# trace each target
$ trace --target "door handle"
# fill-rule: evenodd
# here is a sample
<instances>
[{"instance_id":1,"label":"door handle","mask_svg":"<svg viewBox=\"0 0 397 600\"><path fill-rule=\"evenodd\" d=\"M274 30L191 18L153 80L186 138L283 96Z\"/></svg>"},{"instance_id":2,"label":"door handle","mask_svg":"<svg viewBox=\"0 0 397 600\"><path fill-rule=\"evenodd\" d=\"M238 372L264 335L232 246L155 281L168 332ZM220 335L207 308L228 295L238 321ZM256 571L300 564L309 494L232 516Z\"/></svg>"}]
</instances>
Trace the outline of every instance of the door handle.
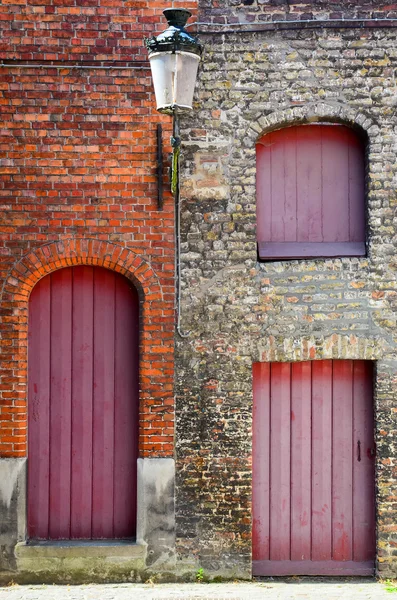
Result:
<instances>
[{"instance_id":1,"label":"door handle","mask_svg":"<svg viewBox=\"0 0 397 600\"><path fill-rule=\"evenodd\" d=\"M357 442L357 461L360 462L361 460L361 443L359 439Z\"/></svg>"}]
</instances>

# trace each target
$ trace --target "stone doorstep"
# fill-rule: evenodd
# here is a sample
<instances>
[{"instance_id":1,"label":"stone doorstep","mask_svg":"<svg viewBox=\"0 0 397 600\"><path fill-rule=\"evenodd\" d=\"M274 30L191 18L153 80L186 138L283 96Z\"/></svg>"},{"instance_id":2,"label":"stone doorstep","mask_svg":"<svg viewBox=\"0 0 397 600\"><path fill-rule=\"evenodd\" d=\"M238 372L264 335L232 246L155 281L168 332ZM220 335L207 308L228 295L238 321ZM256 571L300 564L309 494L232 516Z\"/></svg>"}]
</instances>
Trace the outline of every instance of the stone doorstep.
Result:
<instances>
[{"instance_id":1,"label":"stone doorstep","mask_svg":"<svg viewBox=\"0 0 397 600\"><path fill-rule=\"evenodd\" d=\"M69 571L92 571L92 569L103 569L108 574L112 569L123 570L140 570L144 568L147 551L147 544L122 541L103 541L99 540L91 542L77 541L43 542L32 543L20 542L15 545L15 556L17 563L17 568L19 572L39 573L44 571L55 573Z\"/></svg>"}]
</instances>

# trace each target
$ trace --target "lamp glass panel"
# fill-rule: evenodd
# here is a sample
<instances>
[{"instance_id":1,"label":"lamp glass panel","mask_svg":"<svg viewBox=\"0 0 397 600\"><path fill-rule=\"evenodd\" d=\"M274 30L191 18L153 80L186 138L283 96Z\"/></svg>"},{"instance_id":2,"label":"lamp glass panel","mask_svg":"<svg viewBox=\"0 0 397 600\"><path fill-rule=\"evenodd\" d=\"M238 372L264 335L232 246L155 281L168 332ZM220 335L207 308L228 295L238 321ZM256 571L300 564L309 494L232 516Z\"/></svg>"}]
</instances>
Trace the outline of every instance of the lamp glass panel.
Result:
<instances>
[{"instance_id":1,"label":"lamp glass panel","mask_svg":"<svg viewBox=\"0 0 397 600\"><path fill-rule=\"evenodd\" d=\"M153 54L149 57L150 61L157 105L157 110L162 110L172 107L176 107L181 111L192 109L193 95L200 56L186 52L159 52Z\"/></svg>"}]
</instances>

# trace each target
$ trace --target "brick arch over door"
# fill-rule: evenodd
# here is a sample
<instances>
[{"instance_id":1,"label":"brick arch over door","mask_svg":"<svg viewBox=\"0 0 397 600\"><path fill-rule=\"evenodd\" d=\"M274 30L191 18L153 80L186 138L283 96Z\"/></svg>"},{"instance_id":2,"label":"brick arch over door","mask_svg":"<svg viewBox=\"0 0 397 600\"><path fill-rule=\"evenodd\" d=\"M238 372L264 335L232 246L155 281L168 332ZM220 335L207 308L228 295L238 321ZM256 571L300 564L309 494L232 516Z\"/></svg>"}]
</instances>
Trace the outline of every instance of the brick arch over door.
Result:
<instances>
[{"instance_id":1,"label":"brick arch over door","mask_svg":"<svg viewBox=\"0 0 397 600\"><path fill-rule=\"evenodd\" d=\"M139 363L139 299L136 289L126 278L117 273L100 267L78 266L63 268L42 278L31 292L29 303L28 372L28 539L94 539L133 538L136 533L136 489L138 446L139 395L138 375Z\"/></svg>"},{"instance_id":2,"label":"brick arch over door","mask_svg":"<svg viewBox=\"0 0 397 600\"><path fill-rule=\"evenodd\" d=\"M27 445L27 356L28 304L30 293L38 281L46 275L63 267L82 265L101 266L119 273L130 279L137 289L141 303L140 322L141 331L140 344L140 426L139 440L140 456L173 456L174 403L173 398L173 297L169 289L167 296L163 295L163 283L147 261L141 256L122 246L103 241L87 239L77 239L51 243L40 247L22 258L11 270L5 279L2 291L0 308L1 312L0 320L4 337L9 343L9 353L6 360L12 361L12 377L6 379L7 386L2 393L2 423L0 427L0 457L22 457L26 455ZM156 414L156 431L150 426Z\"/></svg>"}]
</instances>

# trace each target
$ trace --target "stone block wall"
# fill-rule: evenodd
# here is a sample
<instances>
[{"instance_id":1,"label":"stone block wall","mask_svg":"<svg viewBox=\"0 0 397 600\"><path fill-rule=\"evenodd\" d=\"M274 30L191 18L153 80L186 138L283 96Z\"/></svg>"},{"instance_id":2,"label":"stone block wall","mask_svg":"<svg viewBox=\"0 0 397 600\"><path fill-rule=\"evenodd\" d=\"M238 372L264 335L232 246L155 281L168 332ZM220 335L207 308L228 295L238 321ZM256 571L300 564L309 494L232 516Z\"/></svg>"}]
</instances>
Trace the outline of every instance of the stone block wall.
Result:
<instances>
[{"instance_id":1,"label":"stone block wall","mask_svg":"<svg viewBox=\"0 0 397 600\"><path fill-rule=\"evenodd\" d=\"M373 18L395 19L397 6L375 2L327 2L233 1L223 3L201 0L199 21L213 25L199 25L205 46L195 113L183 122L182 243L182 329L190 335L177 341L176 419L177 545L181 565L200 565L212 575L251 577L251 488L252 364L256 361L290 361L336 358L366 359L376 361L375 396L377 471L378 574L396 577L395 537L396 507L395 448L397 393L396 362L396 282L397 88L395 83L397 30L393 21L374 24ZM368 253L366 258L264 262L257 261L256 230L256 140L267 132L284 126L312 122L339 122L362 130L368 135L367 162ZM316 23L281 31L278 26L258 27L279 19L319 19ZM324 25L323 19L370 18L365 27ZM247 23L247 27L223 27L218 24ZM254 24L259 31L247 32Z\"/></svg>"},{"instance_id":2,"label":"stone block wall","mask_svg":"<svg viewBox=\"0 0 397 600\"><path fill-rule=\"evenodd\" d=\"M395 18L397 14L397 4L393 2L386 2L375 0L288 0L227 0L223 2L216 0L200 0L199 4L200 10L200 22L209 21L215 24L235 23L239 22L252 23L262 23L275 21L279 19L291 21L296 20L309 20L313 18L321 20L328 18L334 19L365 18L371 19L384 18Z\"/></svg>"}]
</instances>

